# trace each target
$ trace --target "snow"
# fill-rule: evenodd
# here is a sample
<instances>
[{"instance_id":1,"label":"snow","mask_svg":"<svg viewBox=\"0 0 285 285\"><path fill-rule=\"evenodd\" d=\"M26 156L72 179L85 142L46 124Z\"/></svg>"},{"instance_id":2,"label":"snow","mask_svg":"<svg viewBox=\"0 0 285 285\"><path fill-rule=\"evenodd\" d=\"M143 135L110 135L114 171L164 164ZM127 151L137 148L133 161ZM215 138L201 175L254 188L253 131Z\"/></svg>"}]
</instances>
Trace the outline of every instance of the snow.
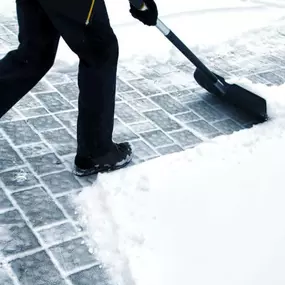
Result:
<instances>
[{"instance_id":1,"label":"snow","mask_svg":"<svg viewBox=\"0 0 285 285\"><path fill-rule=\"evenodd\" d=\"M86 225L92 241L91 246L113 278L114 284L157 285L189 284L252 285L285 284L285 228L284 223L285 207L284 176L285 162L284 148L285 142L285 85L278 87L268 87L254 84L241 79L239 83L253 90L268 100L270 120L253 128L240 131L231 135L218 137L186 151L165 156L109 174L100 175L92 187L85 188L76 199L82 218L82 222Z\"/></svg>"}]
</instances>

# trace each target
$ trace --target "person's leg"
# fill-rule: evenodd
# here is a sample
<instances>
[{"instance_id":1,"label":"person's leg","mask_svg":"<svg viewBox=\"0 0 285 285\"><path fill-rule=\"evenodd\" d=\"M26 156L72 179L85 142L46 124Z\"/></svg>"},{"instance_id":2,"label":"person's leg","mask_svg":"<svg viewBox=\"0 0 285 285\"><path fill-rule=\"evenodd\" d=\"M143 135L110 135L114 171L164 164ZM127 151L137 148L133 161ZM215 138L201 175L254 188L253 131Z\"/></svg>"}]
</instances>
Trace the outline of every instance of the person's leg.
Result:
<instances>
[{"instance_id":1,"label":"person's leg","mask_svg":"<svg viewBox=\"0 0 285 285\"><path fill-rule=\"evenodd\" d=\"M10 52L0 61L0 118L6 113L25 95L35 86L52 66L53 64L57 49L59 39L59 35L45 14L36 0L16 0L19 29L19 45L17 49Z\"/></svg>"},{"instance_id":2,"label":"person's leg","mask_svg":"<svg viewBox=\"0 0 285 285\"><path fill-rule=\"evenodd\" d=\"M74 11L70 11L45 0L39 0L56 28L69 46L78 56L80 60L79 66L78 83L80 92L79 96L78 107L77 141L78 145L77 154L75 161L78 175L88 175L95 172L116 169L125 165L131 158L131 150L129 144L114 145L112 138L114 118L117 64L118 62L118 41L110 25L106 8L103 0L96 0L93 10L91 22L86 26L84 15L80 18L75 16ZM86 3L85 1L77 2L79 11ZM88 9L84 8L87 16ZM82 174L79 173L81 168Z\"/></svg>"}]
</instances>

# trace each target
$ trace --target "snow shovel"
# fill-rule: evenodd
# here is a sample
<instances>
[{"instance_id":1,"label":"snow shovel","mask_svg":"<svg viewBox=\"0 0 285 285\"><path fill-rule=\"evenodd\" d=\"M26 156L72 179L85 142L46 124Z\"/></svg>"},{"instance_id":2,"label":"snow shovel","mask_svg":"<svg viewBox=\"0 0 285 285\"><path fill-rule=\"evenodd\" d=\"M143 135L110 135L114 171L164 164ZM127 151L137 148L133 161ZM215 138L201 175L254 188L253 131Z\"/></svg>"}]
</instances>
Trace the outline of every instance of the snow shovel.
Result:
<instances>
[{"instance_id":1,"label":"snow shovel","mask_svg":"<svg viewBox=\"0 0 285 285\"><path fill-rule=\"evenodd\" d=\"M261 122L268 120L267 111L267 105L265 99L236 84L230 84L226 82L224 78L210 71L181 40L158 18L156 26L161 33L185 56L193 63L196 68L194 75L196 82L210 93L215 95L223 101L231 104L239 108L247 113L254 118ZM146 10L147 8L143 0L131 0L131 4L139 10Z\"/></svg>"}]
</instances>

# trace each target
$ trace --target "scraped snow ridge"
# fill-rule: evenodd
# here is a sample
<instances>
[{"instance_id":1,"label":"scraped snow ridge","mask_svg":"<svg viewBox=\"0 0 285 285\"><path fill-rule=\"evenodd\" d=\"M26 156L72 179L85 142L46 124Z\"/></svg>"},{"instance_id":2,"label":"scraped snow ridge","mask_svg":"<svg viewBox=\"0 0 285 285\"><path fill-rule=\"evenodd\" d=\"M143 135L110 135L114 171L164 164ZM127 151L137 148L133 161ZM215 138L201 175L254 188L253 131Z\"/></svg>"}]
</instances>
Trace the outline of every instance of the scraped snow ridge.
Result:
<instances>
[{"instance_id":1,"label":"scraped snow ridge","mask_svg":"<svg viewBox=\"0 0 285 285\"><path fill-rule=\"evenodd\" d=\"M285 191L284 180L285 158L285 85L278 87L269 87L252 84L248 81L239 81L244 85L259 93L268 100L270 121L252 128L216 138L189 150L155 159L142 164L109 174L100 175L92 187L87 188L76 198L82 217L82 222L86 224L94 247L95 252L109 272L114 284L125 285L171 285L175 284L216 285L252 285L285 284L285 227L284 223L285 209Z\"/></svg>"}]
</instances>

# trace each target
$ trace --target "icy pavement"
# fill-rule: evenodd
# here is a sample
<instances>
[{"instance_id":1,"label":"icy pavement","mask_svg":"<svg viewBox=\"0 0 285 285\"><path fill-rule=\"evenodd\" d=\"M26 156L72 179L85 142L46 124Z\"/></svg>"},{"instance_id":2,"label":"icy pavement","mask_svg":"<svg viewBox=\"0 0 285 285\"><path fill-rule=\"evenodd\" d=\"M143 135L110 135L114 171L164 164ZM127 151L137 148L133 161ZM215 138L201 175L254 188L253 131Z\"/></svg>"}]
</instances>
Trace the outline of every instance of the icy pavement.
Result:
<instances>
[{"instance_id":1,"label":"icy pavement","mask_svg":"<svg viewBox=\"0 0 285 285\"><path fill-rule=\"evenodd\" d=\"M98 261L88 250L85 241L88 237L78 223L78 215L70 202L70 195L76 194L83 187L91 184L95 178L79 179L70 174L76 145L77 94L76 71L72 66L60 66L65 73L53 70L23 99L0 122L0 248L1 254L0 285L51 285L75 285L104 284ZM203 141L225 134L251 127L255 122L246 115L220 103L214 98L196 86L191 74L193 67L185 60L180 60L176 59L165 63L158 62L152 57L139 62L143 67L138 69L134 62L121 61L118 74L118 90L116 110L115 141L129 140L133 145L136 157L134 164L160 156L194 147ZM285 23L281 21L277 24L251 32L214 48L199 49L199 55L219 73L227 77L240 76L268 85L279 85L285 82L285 54L284 45ZM2 18L0 28L0 55L17 46L17 24L15 20ZM173 83L172 78L188 75L188 82Z\"/></svg>"}]
</instances>

